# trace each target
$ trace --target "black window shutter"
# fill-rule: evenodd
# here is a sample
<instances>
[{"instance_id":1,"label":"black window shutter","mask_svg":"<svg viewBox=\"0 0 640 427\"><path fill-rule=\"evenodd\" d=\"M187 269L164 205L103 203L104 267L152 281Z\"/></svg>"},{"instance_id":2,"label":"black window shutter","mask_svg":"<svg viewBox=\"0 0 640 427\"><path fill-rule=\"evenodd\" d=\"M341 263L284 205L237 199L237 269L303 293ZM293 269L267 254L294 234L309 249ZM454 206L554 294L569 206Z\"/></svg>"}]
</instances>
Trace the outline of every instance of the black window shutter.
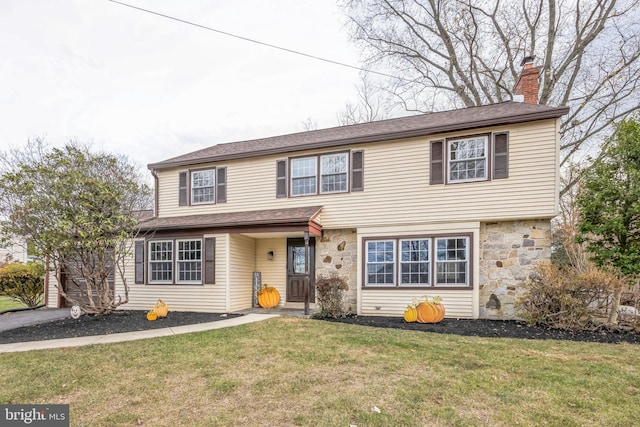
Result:
<instances>
[{"instance_id":1,"label":"black window shutter","mask_svg":"<svg viewBox=\"0 0 640 427\"><path fill-rule=\"evenodd\" d=\"M509 174L508 149L508 133L494 133L493 168L493 179L501 179L508 178Z\"/></svg>"},{"instance_id":2,"label":"black window shutter","mask_svg":"<svg viewBox=\"0 0 640 427\"><path fill-rule=\"evenodd\" d=\"M180 172L179 175L179 206L185 206L188 204L187 193L187 172Z\"/></svg>"},{"instance_id":3,"label":"black window shutter","mask_svg":"<svg viewBox=\"0 0 640 427\"><path fill-rule=\"evenodd\" d=\"M135 241L135 284L144 284L144 251L145 241Z\"/></svg>"},{"instance_id":4,"label":"black window shutter","mask_svg":"<svg viewBox=\"0 0 640 427\"><path fill-rule=\"evenodd\" d=\"M278 160L277 163L276 189L276 197L279 198L287 197L287 160Z\"/></svg>"},{"instance_id":5,"label":"black window shutter","mask_svg":"<svg viewBox=\"0 0 640 427\"><path fill-rule=\"evenodd\" d=\"M431 144L430 172L430 184L444 184L444 141L432 141Z\"/></svg>"},{"instance_id":6,"label":"black window shutter","mask_svg":"<svg viewBox=\"0 0 640 427\"><path fill-rule=\"evenodd\" d=\"M204 283L209 284L215 284L215 238L205 238L204 241Z\"/></svg>"},{"instance_id":7,"label":"black window shutter","mask_svg":"<svg viewBox=\"0 0 640 427\"><path fill-rule=\"evenodd\" d=\"M218 167L217 170L217 180L216 203L222 203L226 202L227 188L226 171L226 167Z\"/></svg>"},{"instance_id":8,"label":"black window shutter","mask_svg":"<svg viewBox=\"0 0 640 427\"><path fill-rule=\"evenodd\" d=\"M364 158L363 160L364 152L362 151L353 151L351 161L351 191L364 191Z\"/></svg>"}]
</instances>

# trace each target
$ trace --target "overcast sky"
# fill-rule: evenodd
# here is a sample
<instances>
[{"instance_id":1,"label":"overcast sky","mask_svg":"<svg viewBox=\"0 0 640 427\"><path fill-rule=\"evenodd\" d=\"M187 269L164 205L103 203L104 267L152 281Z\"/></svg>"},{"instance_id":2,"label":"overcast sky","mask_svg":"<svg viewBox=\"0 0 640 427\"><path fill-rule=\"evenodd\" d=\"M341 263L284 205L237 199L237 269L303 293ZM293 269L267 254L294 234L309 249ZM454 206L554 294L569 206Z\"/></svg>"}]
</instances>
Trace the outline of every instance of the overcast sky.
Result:
<instances>
[{"instance_id":1,"label":"overcast sky","mask_svg":"<svg viewBox=\"0 0 640 427\"><path fill-rule=\"evenodd\" d=\"M336 114L348 100L354 100L358 71L283 52L142 12L104 0L1 0L0 8L0 147L22 147L30 137L44 136L52 145L61 145L71 139L93 142L96 147L127 155L140 166L219 143L303 131L302 122L310 117L321 128L337 125ZM358 56L344 26L345 18L334 0L198 0L180 1L158 0L122 0L134 5L231 33L357 66Z\"/></svg>"}]
</instances>

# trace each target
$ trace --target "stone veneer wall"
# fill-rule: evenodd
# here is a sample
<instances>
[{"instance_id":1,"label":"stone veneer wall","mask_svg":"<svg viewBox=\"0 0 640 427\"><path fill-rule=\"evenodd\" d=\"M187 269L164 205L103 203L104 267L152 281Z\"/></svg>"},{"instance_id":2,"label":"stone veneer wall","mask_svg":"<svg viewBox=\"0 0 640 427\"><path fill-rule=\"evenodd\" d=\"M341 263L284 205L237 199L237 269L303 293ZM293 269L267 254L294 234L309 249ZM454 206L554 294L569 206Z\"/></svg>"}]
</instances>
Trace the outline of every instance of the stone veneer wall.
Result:
<instances>
[{"instance_id":1,"label":"stone veneer wall","mask_svg":"<svg viewBox=\"0 0 640 427\"><path fill-rule=\"evenodd\" d=\"M334 272L343 277L347 282L349 286L349 290L345 294L345 309L352 312L356 312L357 306L357 242L355 229L339 229L337 230L324 230L322 239L316 240L316 277Z\"/></svg>"},{"instance_id":2,"label":"stone veneer wall","mask_svg":"<svg viewBox=\"0 0 640 427\"><path fill-rule=\"evenodd\" d=\"M522 282L528 278L537 262L550 259L551 255L551 226L549 220L530 220L493 223L482 223L480 227L480 255L479 290L480 318L508 319L517 318L514 304L523 293Z\"/></svg>"}]
</instances>

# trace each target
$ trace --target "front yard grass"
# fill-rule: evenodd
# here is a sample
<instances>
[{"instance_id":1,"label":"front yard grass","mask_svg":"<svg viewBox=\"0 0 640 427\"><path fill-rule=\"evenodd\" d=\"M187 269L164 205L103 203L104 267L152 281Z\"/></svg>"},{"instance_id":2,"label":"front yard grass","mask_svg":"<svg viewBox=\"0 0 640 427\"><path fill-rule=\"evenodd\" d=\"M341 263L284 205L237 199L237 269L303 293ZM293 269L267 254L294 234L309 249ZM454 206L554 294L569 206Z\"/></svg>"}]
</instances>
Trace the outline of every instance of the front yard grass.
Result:
<instances>
[{"instance_id":1,"label":"front yard grass","mask_svg":"<svg viewBox=\"0 0 640 427\"><path fill-rule=\"evenodd\" d=\"M21 308L26 306L20 302L18 302L9 297L5 296L0 296L0 312L4 311L5 310L16 308Z\"/></svg>"},{"instance_id":2,"label":"front yard grass","mask_svg":"<svg viewBox=\"0 0 640 427\"><path fill-rule=\"evenodd\" d=\"M317 426L485 426L574 426L637 425L640 416L640 346L548 341L479 338L385 329L293 318L278 318L253 324L205 332L118 344L0 355L0 403L70 404L72 426L162 425L167 426L234 426L238 425Z\"/></svg>"}]
</instances>

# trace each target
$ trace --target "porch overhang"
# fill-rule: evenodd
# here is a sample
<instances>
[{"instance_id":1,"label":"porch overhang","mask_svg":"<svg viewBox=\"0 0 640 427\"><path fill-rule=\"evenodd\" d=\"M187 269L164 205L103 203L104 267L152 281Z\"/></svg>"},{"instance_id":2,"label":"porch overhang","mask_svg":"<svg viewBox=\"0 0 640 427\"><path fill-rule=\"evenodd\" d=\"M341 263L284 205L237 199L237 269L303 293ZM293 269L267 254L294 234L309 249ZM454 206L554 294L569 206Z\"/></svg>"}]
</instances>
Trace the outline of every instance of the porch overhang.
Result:
<instances>
[{"instance_id":1,"label":"porch overhang","mask_svg":"<svg viewBox=\"0 0 640 427\"><path fill-rule=\"evenodd\" d=\"M204 231L214 233L262 233L285 232L307 232L318 237L322 236L322 226L319 221L319 216L322 206L302 207L223 213L204 214L170 217L154 217L139 223L139 231L144 234L150 232L159 232L163 234L172 234L182 232Z\"/></svg>"}]
</instances>

